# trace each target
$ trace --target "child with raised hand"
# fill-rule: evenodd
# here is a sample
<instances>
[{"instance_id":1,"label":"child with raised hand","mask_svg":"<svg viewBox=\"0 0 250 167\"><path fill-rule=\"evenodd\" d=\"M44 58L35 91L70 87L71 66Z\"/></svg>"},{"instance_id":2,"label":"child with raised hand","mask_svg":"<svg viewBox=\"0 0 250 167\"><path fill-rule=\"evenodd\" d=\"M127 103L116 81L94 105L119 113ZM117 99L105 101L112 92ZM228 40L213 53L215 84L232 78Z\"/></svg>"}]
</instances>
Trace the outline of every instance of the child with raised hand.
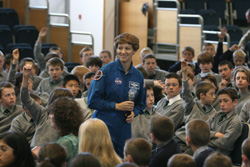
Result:
<instances>
[{"instance_id":1,"label":"child with raised hand","mask_svg":"<svg viewBox=\"0 0 250 167\"><path fill-rule=\"evenodd\" d=\"M235 142L241 134L242 130L242 125L238 116L235 110L238 100L238 96L237 91L233 88L228 87L230 88L225 88L218 91L218 96L219 98L221 111L215 114L207 120L207 122L210 127L210 135L211 139L209 143L208 142L208 146L212 147L213 149L221 152L226 155L230 155L234 147Z\"/></svg>"},{"instance_id":2,"label":"child with raised hand","mask_svg":"<svg viewBox=\"0 0 250 167\"><path fill-rule=\"evenodd\" d=\"M197 98L194 98L190 89L187 77L187 62L183 61L182 62L182 68L183 96L184 104L183 102L185 118L184 119L185 124L194 119L200 119L205 121L210 118L209 117L215 113L217 111L213 108L212 104L215 98L215 86L214 86L210 83L203 81L197 84L195 88L195 93ZM185 126L182 127L176 131L175 136L176 134L176 140L178 141L181 146L183 151L187 149L186 145L186 141Z\"/></svg>"}]
</instances>

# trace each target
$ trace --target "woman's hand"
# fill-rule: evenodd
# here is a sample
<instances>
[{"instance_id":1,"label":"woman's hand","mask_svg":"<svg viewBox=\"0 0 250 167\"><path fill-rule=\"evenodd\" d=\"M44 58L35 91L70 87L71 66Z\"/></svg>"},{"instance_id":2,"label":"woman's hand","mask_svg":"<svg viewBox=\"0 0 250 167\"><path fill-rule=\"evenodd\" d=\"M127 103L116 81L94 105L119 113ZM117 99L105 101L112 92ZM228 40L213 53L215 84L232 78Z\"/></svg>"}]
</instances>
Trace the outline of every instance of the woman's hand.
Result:
<instances>
[{"instance_id":1,"label":"woman's hand","mask_svg":"<svg viewBox=\"0 0 250 167\"><path fill-rule=\"evenodd\" d=\"M133 111L134 109L134 102L132 101L123 101L125 102L117 103L116 102L115 108L116 110L125 111Z\"/></svg>"},{"instance_id":2,"label":"woman's hand","mask_svg":"<svg viewBox=\"0 0 250 167\"><path fill-rule=\"evenodd\" d=\"M131 114L127 116L126 121L127 123L131 123L133 120L135 115L133 111L131 111Z\"/></svg>"}]
</instances>

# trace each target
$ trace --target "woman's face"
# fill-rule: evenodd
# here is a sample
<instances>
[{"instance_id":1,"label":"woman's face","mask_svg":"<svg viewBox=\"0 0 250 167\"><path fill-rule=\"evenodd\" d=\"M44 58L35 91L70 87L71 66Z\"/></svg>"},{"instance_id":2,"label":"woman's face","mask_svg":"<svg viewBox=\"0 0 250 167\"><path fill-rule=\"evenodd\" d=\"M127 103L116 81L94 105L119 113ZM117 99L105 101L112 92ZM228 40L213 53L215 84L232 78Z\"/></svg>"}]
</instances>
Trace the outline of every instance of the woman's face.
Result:
<instances>
[{"instance_id":1,"label":"woman's face","mask_svg":"<svg viewBox=\"0 0 250 167\"><path fill-rule=\"evenodd\" d=\"M134 55L135 51L133 49L132 45L131 45L127 43L122 43L124 44L118 44L116 51L117 51L117 55L120 61L120 62L124 63L133 61L132 60L132 56Z\"/></svg>"},{"instance_id":2,"label":"woman's face","mask_svg":"<svg viewBox=\"0 0 250 167\"><path fill-rule=\"evenodd\" d=\"M0 167L6 167L13 163L15 159L14 153L13 150L14 152L13 148L12 148L6 144L3 140L0 140Z\"/></svg>"}]
</instances>

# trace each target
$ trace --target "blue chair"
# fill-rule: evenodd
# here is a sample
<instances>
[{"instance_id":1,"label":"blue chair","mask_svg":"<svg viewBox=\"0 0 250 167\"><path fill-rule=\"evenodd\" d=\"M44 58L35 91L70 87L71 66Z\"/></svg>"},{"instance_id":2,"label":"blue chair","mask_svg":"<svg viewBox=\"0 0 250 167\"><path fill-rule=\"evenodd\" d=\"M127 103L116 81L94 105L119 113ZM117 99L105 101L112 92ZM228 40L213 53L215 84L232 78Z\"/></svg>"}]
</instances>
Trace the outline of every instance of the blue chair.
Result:
<instances>
[{"instance_id":1,"label":"blue chair","mask_svg":"<svg viewBox=\"0 0 250 167\"><path fill-rule=\"evenodd\" d=\"M227 3L225 0L211 0L207 1L207 9L211 9L215 10L218 15L222 20L223 24L229 24L225 22L227 21L225 20L228 18L226 18L225 14L226 12L227 16L229 16L229 12L226 7Z\"/></svg>"},{"instance_id":2,"label":"blue chair","mask_svg":"<svg viewBox=\"0 0 250 167\"><path fill-rule=\"evenodd\" d=\"M53 47L57 47L57 44L53 43L43 43L41 49L41 53L42 51L43 55L47 55L47 53L48 53L50 48Z\"/></svg>"},{"instance_id":3,"label":"blue chair","mask_svg":"<svg viewBox=\"0 0 250 167\"><path fill-rule=\"evenodd\" d=\"M12 47L11 53L14 49L19 49L19 62L24 58L29 57L33 59L34 59L33 50L30 46L16 46Z\"/></svg>"},{"instance_id":4,"label":"blue chair","mask_svg":"<svg viewBox=\"0 0 250 167\"><path fill-rule=\"evenodd\" d=\"M36 41L39 33L37 29L33 26L29 25L17 25L16 27L15 25L13 29L15 37L15 42L18 43L29 43L32 48L33 48Z\"/></svg>"},{"instance_id":5,"label":"blue chair","mask_svg":"<svg viewBox=\"0 0 250 167\"><path fill-rule=\"evenodd\" d=\"M11 43L7 45L6 49L6 53L12 53L13 50L18 47L31 47L30 44L26 43L15 43L17 44L13 43Z\"/></svg>"},{"instance_id":6,"label":"blue chair","mask_svg":"<svg viewBox=\"0 0 250 167\"><path fill-rule=\"evenodd\" d=\"M6 25L0 25L0 43L5 50L6 48L9 43L13 43L13 35L11 29Z\"/></svg>"},{"instance_id":7,"label":"blue chair","mask_svg":"<svg viewBox=\"0 0 250 167\"><path fill-rule=\"evenodd\" d=\"M201 9L200 11L199 9L199 14L203 17L204 23L204 25L214 25L218 26L219 24L219 18L215 10L211 9L207 10Z\"/></svg>"},{"instance_id":8,"label":"blue chair","mask_svg":"<svg viewBox=\"0 0 250 167\"><path fill-rule=\"evenodd\" d=\"M234 44L238 44L243 34L242 30L236 25L226 25L228 26L224 26L226 27L228 31L227 32L230 36L230 45L232 46Z\"/></svg>"},{"instance_id":9,"label":"blue chair","mask_svg":"<svg viewBox=\"0 0 250 167\"><path fill-rule=\"evenodd\" d=\"M67 67L69 73L70 72L71 72L74 67L80 65L79 63L71 62L65 62L65 66Z\"/></svg>"},{"instance_id":10,"label":"blue chair","mask_svg":"<svg viewBox=\"0 0 250 167\"><path fill-rule=\"evenodd\" d=\"M0 46L0 51L2 51L5 55L5 50L1 44Z\"/></svg>"},{"instance_id":11,"label":"blue chair","mask_svg":"<svg viewBox=\"0 0 250 167\"><path fill-rule=\"evenodd\" d=\"M19 20L17 12L14 9L10 8L0 8L0 24L3 25L8 25L10 27L11 31L15 25L19 25Z\"/></svg>"},{"instance_id":12,"label":"blue chair","mask_svg":"<svg viewBox=\"0 0 250 167\"><path fill-rule=\"evenodd\" d=\"M201 9L205 9L206 0L184 0L185 5L185 9L192 9L196 11L197 12Z\"/></svg>"},{"instance_id":13,"label":"blue chair","mask_svg":"<svg viewBox=\"0 0 250 167\"><path fill-rule=\"evenodd\" d=\"M180 23L183 24L198 24L199 22L197 18L187 18L183 17L183 19L182 17ZM182 9L181 11L180 9L180 14L197 14L195 10L193 9Z\"/></svg>"}]
</instances>

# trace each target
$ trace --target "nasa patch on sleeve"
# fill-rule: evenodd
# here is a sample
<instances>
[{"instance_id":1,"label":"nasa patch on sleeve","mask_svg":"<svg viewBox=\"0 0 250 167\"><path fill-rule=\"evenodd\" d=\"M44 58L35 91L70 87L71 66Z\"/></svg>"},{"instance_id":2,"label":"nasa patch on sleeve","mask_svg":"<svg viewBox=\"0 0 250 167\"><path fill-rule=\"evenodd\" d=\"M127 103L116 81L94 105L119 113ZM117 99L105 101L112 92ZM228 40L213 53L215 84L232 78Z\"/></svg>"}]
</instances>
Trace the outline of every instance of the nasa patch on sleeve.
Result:
<instances>
[{"instance_id":1,"label":"nasa patch on sleeve","mask_svg":"<svg viewBox=\"0 0 250 167\"><path fill-rule=\"evenodd\" d=\"M102 79L103 73L101 70L98 70L95 75L94 78L94 80L99 80L101 77Z\"/></svg>"}]
</instances>

